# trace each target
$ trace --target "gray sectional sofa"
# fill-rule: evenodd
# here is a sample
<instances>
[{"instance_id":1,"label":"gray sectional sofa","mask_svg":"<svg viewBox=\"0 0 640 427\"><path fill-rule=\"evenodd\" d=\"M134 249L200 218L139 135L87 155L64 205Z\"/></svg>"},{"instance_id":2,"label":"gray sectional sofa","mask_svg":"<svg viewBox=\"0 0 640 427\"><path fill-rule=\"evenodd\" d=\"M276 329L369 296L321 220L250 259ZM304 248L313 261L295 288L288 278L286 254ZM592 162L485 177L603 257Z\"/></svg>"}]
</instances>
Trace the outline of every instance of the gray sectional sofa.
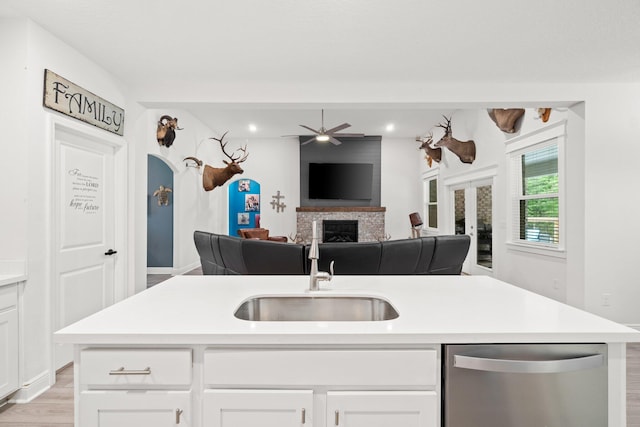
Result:
<instances>
[{"instance_id":1,"label":"gray sectional sofa","mask_svg":"<svg viewBox=\"0 0 640 427\"><path fill-rule=\"evenodd\" d=\"M470 244L470 237L466 235L449 235L377 242L341 243L319 243L319 270L328 271L330 262L335 261L334 270L336 275L427 275L432 274L459 275ZM308 259L309 245L274 242L265 240L245 239L201 231L194 231L194 241L201 260L203 274L210 275L245 274L250 275L309 275L310 263Z\"/></svg>"}]
</instances>

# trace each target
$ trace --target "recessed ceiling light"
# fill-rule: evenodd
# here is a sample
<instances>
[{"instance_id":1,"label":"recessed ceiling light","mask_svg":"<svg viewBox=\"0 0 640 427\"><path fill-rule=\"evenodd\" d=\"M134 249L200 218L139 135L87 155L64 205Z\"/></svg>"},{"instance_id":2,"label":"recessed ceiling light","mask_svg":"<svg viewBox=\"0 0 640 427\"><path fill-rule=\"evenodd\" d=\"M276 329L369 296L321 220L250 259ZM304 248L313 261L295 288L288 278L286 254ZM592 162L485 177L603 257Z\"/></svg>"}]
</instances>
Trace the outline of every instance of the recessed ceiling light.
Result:
<instances>
[{"instance_id":1,"label":"recessed ceiling light","mask_svg":"<svg viewBox=\"0 0 640 427\"><path fill-rule=\"evenodd\" d=\"M391 132L394 131L395 127L396 126L392 123L388 124L387 124L385 129L386 129L387 132Z\"/></svg>"},{"instance_id":2,"label":"recessed ceiling light","mask_svg":"<svg viewBox=\"0 0 640 427\"><path fill-rule=\"evenodd\" d=\"M252 124L249 124L249 131L252 132L252 133L257 131L257 129L256 125Z\"/></svg>"}]
</instances>

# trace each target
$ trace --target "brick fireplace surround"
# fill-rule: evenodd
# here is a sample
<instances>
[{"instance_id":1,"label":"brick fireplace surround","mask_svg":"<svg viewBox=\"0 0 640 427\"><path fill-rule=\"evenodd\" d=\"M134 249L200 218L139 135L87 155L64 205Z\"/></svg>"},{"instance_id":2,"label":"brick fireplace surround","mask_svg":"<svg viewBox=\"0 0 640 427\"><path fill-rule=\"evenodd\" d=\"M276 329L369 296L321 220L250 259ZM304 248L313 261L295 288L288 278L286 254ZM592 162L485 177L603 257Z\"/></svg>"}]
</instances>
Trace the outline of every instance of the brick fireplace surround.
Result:
<instances>
[{"instance_id":1,"label":"brick fireplace surround","mask_svg":"<svg viewBox=\"0 0 640 427\"><path fill-rule=\"evenodd\" d=\"M372 242L384 240L386 207L296 207L297 219L297 232L305 243L310 243L312 235L312 222L316 220L318 237L322 240L322 220L358 220L358 242Z\"/></svg>"}]
</instances>

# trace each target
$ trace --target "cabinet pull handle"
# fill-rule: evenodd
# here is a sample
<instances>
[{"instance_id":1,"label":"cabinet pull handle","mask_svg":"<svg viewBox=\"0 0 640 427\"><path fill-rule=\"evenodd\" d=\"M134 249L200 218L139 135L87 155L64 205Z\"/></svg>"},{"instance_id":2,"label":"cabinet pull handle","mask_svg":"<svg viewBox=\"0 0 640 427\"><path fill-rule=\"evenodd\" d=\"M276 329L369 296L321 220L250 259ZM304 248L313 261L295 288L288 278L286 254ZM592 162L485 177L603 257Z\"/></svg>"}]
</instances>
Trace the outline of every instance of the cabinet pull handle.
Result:
<instances>
[{"instance_id":1,"label":"cabinet pull handle","mask_svg":"<svg viewBox=\"0 0 640 427\"><path fill-rule=\"evenodd\" d=\"M334 422L337 427L339 424L339 412L337 409L335 412L335 417Z\"/></svg>"},{"instance_id":2,"label":"cabinet pull handle","mask_svg":"<svg viewBox=\"0 0 640 427\"><path fill-rule=\"evenodd\" d=\"M151 369L152 368L148 367L142 370L125 370L125 367L121 367L115 370L111 370L108 375L150 375L151 373Z\"/></svg>"},{"instance_id":3,"label":"cabinet pull handle","mask_svg":"<svg viewBox=\"0 0 640 427\"><path fill-rule=\"evenodd\" d=\"M301 420L303 425L304 424L306 423L306 412L305 408L302 408L301 413L302 420Z\"/></svg>"},{"instance_id":4,"label":"cabinet pull handle","mask_svg":"<svg viewBox=\"0 0 640 427\"><path fill-rule=\"evenodd\" d=\"M176 409L175 411L175 415L176 417L175 422L176 424L180 424L180 419L183 412L184 411L180 409Z\"/></svg>"}]
</instances>

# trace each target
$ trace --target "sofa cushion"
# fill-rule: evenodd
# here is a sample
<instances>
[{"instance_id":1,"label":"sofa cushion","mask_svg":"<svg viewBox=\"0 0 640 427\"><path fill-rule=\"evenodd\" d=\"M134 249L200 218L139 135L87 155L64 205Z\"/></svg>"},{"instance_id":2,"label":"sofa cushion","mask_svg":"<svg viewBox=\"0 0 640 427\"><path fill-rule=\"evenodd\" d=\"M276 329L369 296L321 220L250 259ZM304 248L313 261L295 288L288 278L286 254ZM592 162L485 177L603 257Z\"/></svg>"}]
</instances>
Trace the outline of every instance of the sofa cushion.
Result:
<instances>
[{"instance_id":1,"label":"sofa cushion","mask_svg":"<svg viewBox=\"0 0 640 427\"><path fill-rule=\"evenodd\" d=\"M435 245L433 257L429 269L429 274L452 275L457 275L461 274L462 266L468 252L470 244L470 237L467 235L456 235L452 236L435 236Z\"/></svg>"},{"instance_id":2,"label":"sofa cushion","mask_svg":"<svg viewBox=\"0 0 640 427\"><path fill-rule=\"evenodd\" d=\"M414 274L429 274L429 270L432 260L435 248L435 237L431 236L429 237L421 237L417 240L421 240L421 249L420 258L416 269Z\"/></svg>"},{"instance_id":3,"label":"sofa cushion","mask_svg":"<svg viewBox=\"0 0 640 427\"><path fill-rule=\"evenodd\" d=\"M304 249L302 245L276 242L265 240L248 240L243 242L242 247L242 255L248 274L271 274L294 275L300 275L304 274L305 265L304 258Z\"/></svg>"},{"instance_id":4,"label":"sofa cushion","mask_svg":"<svg viewBox=\"0 0 640 427\"><path fill-rule=\"evenodd\" d=\"M200 258L203 274L206 275L219 274L217 270L218 265L215 262L211 242L213 235L209 233L198 231L194 231L194 240L196 248Z\"/></svg>"},{"instance_id":5,"label":"sofa cushion","mask_svg":"<svg viewBox=\"0 0 640 427\"><path fill-rule=\"evenodd\" d=\"M243 242L257 242L257 240L248 240L237 237L233 237L221 235L218 235L219 248L225 268L229 269L238 274L246 274L248 273L245 265L242 250L242 246Z\"/></svg>"},{"instance_id":6,"label":"sofa cushion","mask_svg":"<svg viewBox=\"0 0 640 427\"><path fill-rule=\"evenodd\" d=\"M320 271L329 271L330 262L334 260L334 271L336 275L364 275L377 274L380 265L381 251L381 245L379 242L333 243L319 243L319 254L318 267ZM307 273L310 269L310 262L308 259L308 253L309 247L307 246L305 251L307 259Z\"/></svg>"},{"instance_id":7,"label":"sofa cushion","mask_svg":"<svg viewBox=\"0 0 640 427\"><path fill-rule=\"evenodd\" d=\"M422 243L420 239L408 239L404 240L386 241L381 243L381 259L378 274L400 275L407 274L414 274L418 267L422 250Z\"/></svg>"}]
</instances>

